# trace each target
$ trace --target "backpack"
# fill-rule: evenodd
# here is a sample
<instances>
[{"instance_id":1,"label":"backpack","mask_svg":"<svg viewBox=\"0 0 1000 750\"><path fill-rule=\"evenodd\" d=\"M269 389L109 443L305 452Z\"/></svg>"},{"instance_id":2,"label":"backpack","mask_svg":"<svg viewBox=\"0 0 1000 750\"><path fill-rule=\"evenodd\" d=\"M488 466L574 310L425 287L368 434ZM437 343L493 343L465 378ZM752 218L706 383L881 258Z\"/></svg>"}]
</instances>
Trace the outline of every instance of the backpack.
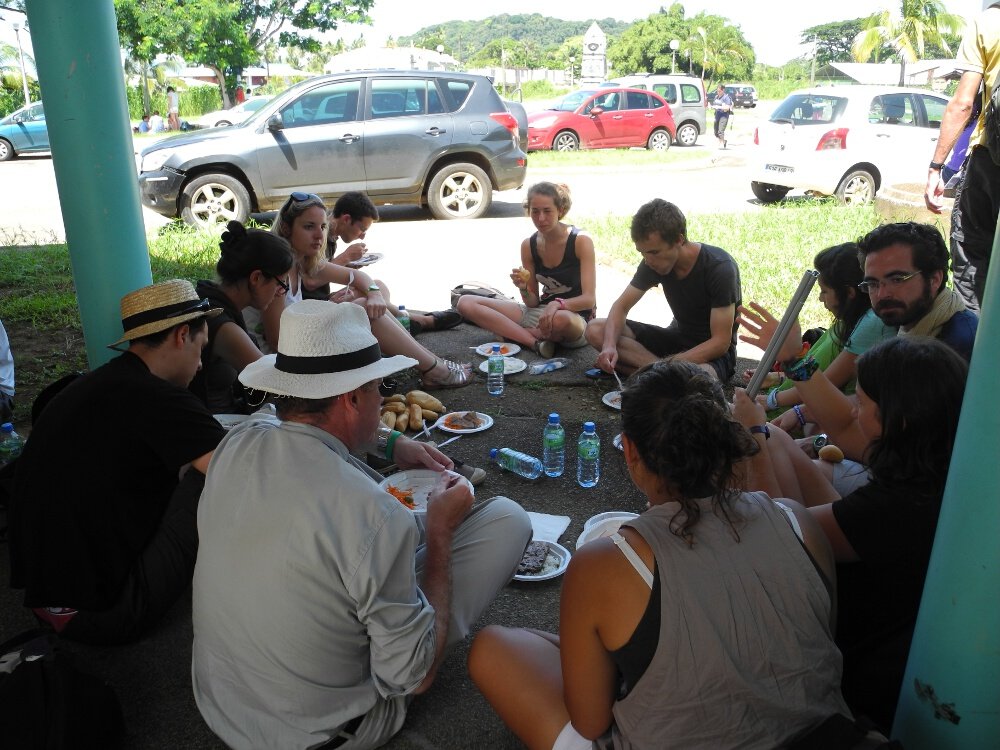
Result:
<instances>
[{"instance_id":1,"label":"backpack","mask_svg":"<svg viewBox=\"0 0 1000 750\"><path fill-rule=\"evenodd\" d=\"M492 286L479 282L469 282L458 285L451 290L451 306L456 308L460 297L467 294L489 298L510 300L514 299Z\"/></svg>"},{"instance_id":2,"label":"backpack","mask_svg":"<svg viewBox=\"0 0 1000 750\"><path fill-rule=\"evenodd\" d=\"M61 649L57 637L48 630L35 629L27 631L0 645L0 725L3 729L4 747L22 749L55 750L72 747L116 748L121 746L124 730L121 708L113 688L106 682L82 669L75 655Z\"/></svg>"},{"instance_id":3,"label":"backpack","mask_svg":"<svg viewBox=\"0 0 1000 750\"><path fill-rule=\"evenodd\" d=\"M992 160L996 165L1000 166L1000 74L987 102L984 122L983 143L987 148Z\"/></svg>"}]
</instances>

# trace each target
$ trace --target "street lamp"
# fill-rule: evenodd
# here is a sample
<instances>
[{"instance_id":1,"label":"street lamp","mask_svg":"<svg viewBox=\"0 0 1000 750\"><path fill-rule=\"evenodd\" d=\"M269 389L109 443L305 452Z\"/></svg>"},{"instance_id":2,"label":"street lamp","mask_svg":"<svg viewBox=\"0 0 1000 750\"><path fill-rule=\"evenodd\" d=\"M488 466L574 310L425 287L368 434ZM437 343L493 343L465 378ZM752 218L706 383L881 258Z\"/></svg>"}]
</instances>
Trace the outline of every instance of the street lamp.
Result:
<instances>
[{"instance_id":1,"label":"street lamp","mask_svg":"<svg viewBox=\"0 0 1000 750\"><path fill-rule=\"evenodd\" d=\"M443 44L439 44L435 47L439 57L438 61L440 68L444 71L445 67L443 60L444 47Z\"/></svg>"},{"instance_id":2,"label":"street lamp","mask_svg":"<svg viewBox=\"0 0 1000 750\"><path fill-rule=\"evenodd\" d=\"M570 87L573 87L574 73L575 56L569 56L570 70Z\"/></svg>"},{"instance_id":3,"label":"street lamp","mask_svg":"<svg viewBox=\"0 0 1000 750\"><path fill-rule=\"evenodd\" d=\"M671 72L673 75L676 71L676 57L677 51L680 46L680 42L676 39L672 39L669 44L672 54L672 65Z\"/></svg>"},{"instance_id":4,"label":"street lamp","mask_svg":"<svg viewBox=\"0 0 1000 750\"><path fill-rule=\"evenodd\" d=\"M19 33L21 29L20 23L15 21L11 24L15 33L19 54L25 105L30 104L30 98L22 47Z\"/></svg>"}]
</instances>

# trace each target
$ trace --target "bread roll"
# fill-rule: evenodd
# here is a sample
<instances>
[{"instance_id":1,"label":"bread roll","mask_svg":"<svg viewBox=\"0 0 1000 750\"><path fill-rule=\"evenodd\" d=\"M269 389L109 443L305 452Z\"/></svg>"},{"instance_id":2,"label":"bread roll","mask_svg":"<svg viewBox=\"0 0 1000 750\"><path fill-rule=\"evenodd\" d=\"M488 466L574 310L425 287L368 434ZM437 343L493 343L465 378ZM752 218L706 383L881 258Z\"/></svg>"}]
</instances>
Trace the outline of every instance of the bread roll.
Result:
<instances>
[{"instance_id":1,"label":"bread roll","mask_svg":"<svg viewBox=\"0 0 1000 750\"><path fill-rule=\"evenodd\" d=\"M409 416L408 411L400 414L396 415L394 429L400 432L405 432L408 426Z\"/></svg>"},{"instance_id":2,"label":"bread roll","mask_svg":"<svg viewBox=\"0 0 1000 750\"><path fill-rule=\"evenodd\" d=\"M829 444L819 449L817 454L820 459L831 463L838 463L844 460L845 457L841 449L835 445Z\"/></svg>"},{"instance_id":3,"label":"bread roll","mask_svg":"<svg viewBox=\"0 0 1000 750\"><path fill-rule=\"evenodd\" d=\"M409 408L408 419L409 429L413 431L418 431L422 429L422 408L417 404L411 404Z\"/></svg>"},{"instance_id":4,"label":"bread roll","mask_svg":"<svg viewBox=\"0 0 1000 750\"><path fill-rule=\"evenodd\" d=\"M383 411L381 414L380 419L383 424L390 429L394 429L396 421L396 414L390 411Z\"/></svg>"}]
</instances>

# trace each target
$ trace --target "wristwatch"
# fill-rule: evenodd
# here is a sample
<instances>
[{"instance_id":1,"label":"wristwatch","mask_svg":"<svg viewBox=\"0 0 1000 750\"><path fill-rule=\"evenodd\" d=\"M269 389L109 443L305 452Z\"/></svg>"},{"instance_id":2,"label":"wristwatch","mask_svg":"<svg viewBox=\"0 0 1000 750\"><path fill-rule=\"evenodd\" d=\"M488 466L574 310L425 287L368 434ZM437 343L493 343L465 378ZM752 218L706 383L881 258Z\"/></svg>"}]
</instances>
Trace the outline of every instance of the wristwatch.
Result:
<instances>
[{"instance_id":1,"label":"wristwatch","mask_svg":"<svg viewBox=\"0 0 1000 750\"><path fill-rule=\"evenodd\" d=\"M761 434L765 436L765 440L769 440L770 436L770 432L767 423L762 425L755 425L748 428L748 431L752 434Z\"/></svg>"},{"instance_id":2,"label":"wristwatch","mask_svg":"<svg viewBox=\"0 0 1000 750\"><path fill-rule=\"evenodd\" d=\"M381 292L381 290L379 286L373 283L368 286L368 291L371 292Z\"/></svg>"},{"instance_id":3,"label":"wristwatch","mask_svg":"<svg viewBox=\"0 0 1000 750\"><path fill-rule=\"evenodd\" d=\"M814 436L812 443L813 447L817 451L827 445L829 441L827 433L821 433Z\"/></svg>"},{"instance_id":4,"label":"wristwatch","mask_svg":"<svg viewBox=\"0 0 1000 750\"><path fill-rule=\"evenodd\" d=\"M940 162L931 161L929 165L929 169L933 170L937 170L939 171L943 169L945 165L944 163Z\"/></svg>"}]
</instances>

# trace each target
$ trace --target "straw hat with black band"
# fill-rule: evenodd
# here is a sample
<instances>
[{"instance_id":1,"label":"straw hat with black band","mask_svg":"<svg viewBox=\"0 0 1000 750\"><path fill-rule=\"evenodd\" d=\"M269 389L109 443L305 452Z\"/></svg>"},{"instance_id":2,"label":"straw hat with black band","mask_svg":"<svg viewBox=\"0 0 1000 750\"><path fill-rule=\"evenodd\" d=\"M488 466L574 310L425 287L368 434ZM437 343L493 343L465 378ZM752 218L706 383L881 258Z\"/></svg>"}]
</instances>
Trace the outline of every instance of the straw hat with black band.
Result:
<instances>
[{"instance_id":1,"label":"straw hat with black band","mask_svg":"<svg viewBox=\"0 0 1000 750\"><path fill-rule=\"evenodd\" d=\"M310 399L323 399L351 392L365 384L416 365L418 360L400 355L383 358L377 339L372 334L366 312L362 307L351 303L336 304L325 301L307 299L290 305L281 314L278 353L266 356L248 365L238 377L248 387L278 395Z\"/></svg>"},{"instance_id":2,"label":"straw hat with black band","mask_svg":"<svg viewBox=\"0 0 1000 750\"><path fill-rule=\"evenodd\" d=\"M202 317L214 317L222 312L222 308L211 308L208 299L200 299L190 281L176 279L140 288L124 296L120 303L121 316L124 335L108 347L115 348L129 341L166 330L185 322Z\"/></svg>"}]
</instances>

